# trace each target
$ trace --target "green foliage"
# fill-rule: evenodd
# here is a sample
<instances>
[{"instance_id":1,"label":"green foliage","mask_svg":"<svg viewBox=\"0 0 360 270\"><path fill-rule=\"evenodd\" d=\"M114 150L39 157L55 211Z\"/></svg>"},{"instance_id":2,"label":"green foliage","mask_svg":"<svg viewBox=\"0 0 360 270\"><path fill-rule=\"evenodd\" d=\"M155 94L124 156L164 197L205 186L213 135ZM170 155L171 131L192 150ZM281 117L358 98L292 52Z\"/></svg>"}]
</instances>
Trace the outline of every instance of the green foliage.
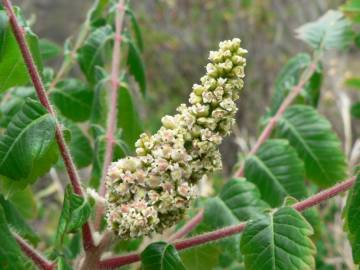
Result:
<instances>
[{"instance_id":1,"label":"green foliage","mask_svg":"<svg viewBox=\"0 0 360 270\"><path fill-rule=\"evenodd\" d=\"M55 245L58 249L63 245L64 238L67 233L71 233L75 232L86 222L89 217L91 213L91 205L84 198L77 195L73 192L70 186L67 186L64 197L63 206L57 229L56 236Z\"/></svg>"},{"instance_id":2,"label":"green foliage","mask_svg":"<svg viewBox=\"0 0 360 270\"><path fill-rule=\"evenodd\" d=\"M355 23L360 23L360 1L358 0L349 0L342 6L341 7L341 11L347 16Z\"/></svg>"},{"instance_id":3,"label":"green foliage","mask_svg":"<svg viewBox=\"0 0 360 270\"><path fill-rule=\"evenodd\" d=\"M0 250L0 269L8 270L12 270L14 269L19 270L26 269L24 265L24 259L21 251L16 241L8 227L6 217L2 206L0 206L0 237L1 241Z\"/></svg>"},{"instance_id":4,"label":"green foliage","mask_svg":"<svg viewBox=\"0 0 360 270\"><path fill-rule=\"evenodd\" d=\"M2 92L10 88L10 87L26 85L29 81L29 76L20 51L14 35L8 22L6 14L4 10L0 10L0 92ZM42 69L41 56L38 43L38 39L36 35L26 26L24 28L27 42L30 48L31 52L38 67L41 72Z\"/></svg>"},{"instance_id":5,"label":"green foliage","mask_svg":"<svg viewBox=\"0 0 360 270\"><path fill-rule=\"evenodd\" d=\"M57 148L55 142L55 121L38 102L31 100L27 100L20 111L14 116L7 129L4 135L0 137L0 174L4 175L12 179L21 181L25 183L31 183L40 176L47 172L57 159Z\"/></svg>"},{"instance_id":6,"label":"green foliage","mask_svg":"<svg viewBox=\"0 0 360 270\"><path fill-rule=\"evenodd\" d=\"M275 83L274 92L271 103L270 110L271 115L274 115L279 108L281 104L285 98L289 93L295 85L297 85L304 70L309 67L311 63L311 59L310 55L303 53L299 53L294 57L289 60L286 65L282 68L277 77ZM310 105L316 107L318 103L320 96L320 89L322 81L322 73L319 69L310 77L309 82L305 85L304 89L296 99L294 103L301 104Z\"/></svg>"},{"instance_id":7,"label":"green foliage","mask_svg":"<svg viewBox=\"0 0 360 270\"><path fill-rule=\"evenodd\" d=\"M59 56L62 50L58 45L46 39L40 39L39 42L40 53L42 58L42 60L50 60Z\"/></svg>"},{"instance_id":8,"label":"green foliage","mask_svg":"<svg viewBox=\"0 0 360 270\"><path fill-rule=\"evenodd\" d=\"M317 20L313 22L308 23L296 29L297 37L307 43L308 45L317 50L338 49L343 49L347 47L352 42L353 34L351 27L351 23L345 18L341 12L332 10L329 10L321 17Z\"/></svg>"},{"instance_id":9,"label":"green foliage","mask_svg":"<svg viewBox=\"0 0 360 270\"><path fill-rule=\"evenodd\" d=\"M359 118L360 118L360 102L356 103L351 106L351 113L354 117Z\"/></svg>"},{"instance_id":10,"label":"green foliage","mask_svg":"<svg viewBox=\"0 0 360 270\"><path fill-rule=\"evenodd\" d=\"M345 81L345 85L351 88L358 90L360 90L360 78L355 77L351 77L353 78L350 78Z\"/></svg>"},{"instance_id":11,"label":"green foliage","mask_svg":"<svg viewBox=\"0 0 360 270\"><path fill-rule=\"evenodd\" d=\"M289 207L283 207L273 213L269 213L257 219L250 221L247 225L241 239L241 251L244 256L245 266L247 270L269 269L270 270L283 270L288 269L297 270L302 270L306 269L310 270L315 268L315 247L309 237L313 233L313 229L297 211Z\"/></svg>"},{"instance_id":12,"label":"green foliage","mask_svg":"<svg viewBox=\"0 0 360 270\"><path fill-rule=\"evenodd\" d=\"M287 139L292 147L296 149L299 156L304 161L305 167L306 178L313 181L320 186L329 186L346 177L346 166L345 157L341 149L341 144L335 133L331 129L331 124L325 118L321 116L312 107L301 105L296 105L288 108L283 116L280 120L276 129L276 136Z\"/></svg>"},{"instance_id":13,"label":"green foliage","mask_svg":"<svg viewBox=\"0 0 360 270\"><path fill-rule=\"evenodd\" d=\"M360 207L359 209L360 201L360 173L356 179L354 187L350 194L348 198L345 215L346 226L348 233L348 237L350 241L352 248L353 259L356 264L360 264Z\"/></svg>"},{"instance_id":14,"label":"green foliage","mask_svg":"<svg viewBox=\"0 0 360 270\"><path fill-rule=\"evenodd\" d=\"M108 25L98 28L90 34L83 46L78 50L77 58L81 69L87 79L91 84L95 84L96 80L95 71L97 66L103 67L106 59L106 53L108 52L107 47L113 39L113 32L112 28Z\"/></svg>"},{"instance_id":15,"label":"green foliage","mask_svg":"<svg viewBox=\"0 0 360 270\"><path fill-rule=\"evenodd\" d=\"M174 246L165 242L157 242L149 245L141 254L141 261L143 270L160 270L158 269L167 270L184 270L186 269L183 264L179 255Z\"/></svg>"},{"instance_id":16,"label":"green foliage","mask_svg":"<svg viewBox=\"0 0 360 270\"><path fill-rule=\"evenodd\" d=\"M123 40L128 44L128 53L127 66L128 64L130 74L132 75L139 85L141 93L142 93L144 97L146 94L146 81L145 66L141 57L139 49L137 48L131 39L127 39Z\"/></svg>"},{"instance_id":17,"label":"green foliage","mask_svg":"<svg viewBox=\"0 0 360 270\"><path fill-rule=\"evenodd\" d=\"M187 270L209 269L213 269L219 265L219 258L223 251L221 248L221 245L215 244L207 244L209 245L204 245L196 247L191 249L185 250L180 253L181 258Z\"/></svg>"},{"instance_id":18,"label":"green foliage","mask_svg":"<svg viewBox=\"0 0 360 270\"><path fill-rule=\"evenodd\" d=\"M86 84L78 80L74 79L70 79L59 82L56 86L56 90L51 91L51 99L59 111L67 118L76 122L80 122L85 121L89 119L91 110L91 106L93 99L93 93Z\"/></svg>"},{"instance_id":19,"label":"green foliage","mask_svg":"<svg viewBox=\"0 0 360 270\"><path fill-rule=\"evenodd\" d=\"M142 52L144 48L142 35L140 26L133 11L128 7L126 9L126 13L129 17L131 21L131 25L135 36L136 42L138 49Z\"/></svg>"},{"instance_id":20,"label":"green foliage","mask_svg":"<svg viewBox=\"0 0 360 270\"><path fill-rule=\"evenodd\" d=\"M121 128L121 137L124 142L131 148L129 149L134 149L135 142L139 137L143 130L139 115L138 114L137 109L133 101L130 91L126 86L127 85L123 85L119 88L118 99L118 116L117 114L118 119L117 124L118 122L118 128Z\"/></svg>"},{"instance_id":21,"label":"green foliage","mask_svg":"<svg viewBox=\"0 0 360 270\"><path fill-rule=\"evenodd\" d=\"M296 152L289 144L286 140L268 140L259 149L256 154L248 157L245 162L245 177L250 181L256 184L261 193L263 199L273 207L280 206L286 196L290 195L298 199L306 197L306 190L304 182L304 178L305 174L303 162L299 158Z\"/></svg>"}]
</instances>

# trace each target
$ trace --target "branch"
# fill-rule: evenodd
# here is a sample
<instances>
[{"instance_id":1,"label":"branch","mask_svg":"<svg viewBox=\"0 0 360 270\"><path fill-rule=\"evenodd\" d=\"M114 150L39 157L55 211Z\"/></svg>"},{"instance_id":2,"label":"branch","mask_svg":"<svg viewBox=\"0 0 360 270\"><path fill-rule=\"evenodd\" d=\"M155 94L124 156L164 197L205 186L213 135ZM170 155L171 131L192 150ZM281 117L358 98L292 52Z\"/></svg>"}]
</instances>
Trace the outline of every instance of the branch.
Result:
<instances>
[{"instance_id":1,"label":"branch","mask_svg":"<svg viewBox=\"0 0 360 270\"><path fill-rule=\"evenodd\" d=\"M10 0L3 0L4 6L7 12L13 32L15 36L33 84L38 98L41 103L56 120L55 113L50 103L45 89L37 68L35 64L29 48L26 42L24 31L18 22L11 3ZM85 196L81 186L80 178L78 174L62 133L61 125L56 121L56 140L66 168L67 173L69 177L75 193L81 196ZM87 222L83 227L83 233L84 249L86 250L94 247L94 243L90 227Z\"/></svg>"},{"instance_id":2,"label":"branch","mask_svg":"<svg viewBox=\"0 0 360 270\"><path fill-rule=\"evenodd\" d=\"M293 87L291 91L288 95L283 101L276 113L269 121L267 125L262 132L259 137L255 144L248 154L249 155L253 155L257 152L260 147L270 136L277 123L284 113L294 100L300 93L304 86L308 81L316 70L319 59L316 55L313 60L307 69L303 73L300 80L297 85ZM235 176L239 177L243 176L244 172L244 163L240 168L235 174Z\"/></svg>"},{"instance_id":3,"label":"branch","mask_svg":"<svg viewBox=\"0 0 360 270\"><path fill-rule=\"evenodd\" d=\"M246 228L246 223L241 223L236 225L227 227L217 230L199 235L182 240L177 240L174 244L177 250L185 249L217 240L242 232ZM356 177L354 176L349 179L342 182L332 187L322 191L308 198L293 205L292 207L298 211L302 211L318 204L343 192L348 190L354 185ZM102 260L98 266L101 269L112 269L129 264L136 262L140 260L140 255L135 253L124 255Z\"/></svg>"},{"instance_id":4,"label":"branch","mask_svg":"<svg viewBox=\"0 0 360 270\"><path fill-rule=\"evenodd\" d=\"M121 55L121 44L122 38L121 34L124 17L125 9L124 0L120 0L118 4L118 9L116 13L115 26L115 38L113 50L112 66L111 71L111 82L110 105L110 109L108 113L108 120L106 134L106 145L103 164L102 170L102 174L100 182L100 188L99 192L100 196L104 197L106 192L105 177L106 179L107 170L113 159L114 147L116 139L115 138L115 134L117 126L117 112L118 110L117 105L118 101L119 81L119 74ZM97 229L100 227L101 219L104 208L102 205L97 205L96 209L95 226Z\"/></svg>"},{"instance_id":5,"label":"branch","mask_svg":"<svg viewBox=\"0 0 360 270\"><path fill-rule=\"evenodd\" d=\"M19 245L21 249L26 255L29 258L33 261L33 263L43 270L51 270L55 269L55 265L53 262L49 261L41 254L30 245L20 236L14 232L13 231L13 235Z\"/></svg>"}]
</instances>

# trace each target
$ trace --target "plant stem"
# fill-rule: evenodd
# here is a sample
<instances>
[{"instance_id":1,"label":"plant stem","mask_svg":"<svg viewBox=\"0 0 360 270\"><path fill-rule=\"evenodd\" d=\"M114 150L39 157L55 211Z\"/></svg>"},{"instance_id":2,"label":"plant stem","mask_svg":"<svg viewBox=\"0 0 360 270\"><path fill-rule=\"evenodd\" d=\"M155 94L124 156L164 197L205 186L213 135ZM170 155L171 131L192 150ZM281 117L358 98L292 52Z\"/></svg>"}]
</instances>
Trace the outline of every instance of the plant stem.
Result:
<instances>
[{"instance_id":1,"label":"plant stem","mask_svg":"<svg viewBox=\"0 0 360 270\"><path fill-rule=\"evenodd\" d=\"M319 60L319 56L314 56L313 60L308 67L303 73L297 85L292 88L292 89L285 99L284 99L276 113L269 121L257 140L255 144L247 155L253 155L257 152L260 147L270 136L277 123L284 113L294 100L300 93L304 86L308 81L316 70ZM244 163L240 168L235 174L235 176L239 177L243 176L244 172Z\"/></svg>"},{"instance_id":2,"label":"plant stem","mask_svg":"<svg viewBox=\"0 0 360 270\"><path fill-rule=\"evenodd\" d=\"M10 0L3 0L4 6L7 12L13 32L15 36L27 68L37 94L38 98L41 103L55 119L57 121L55 113L50 103L45 89L37 68L35 64L29 48L26 42L24 31L18 22L11 3ZM77 172L72 158L69 149L66 144L60 124L56 122L56 140L66 168L67 173L69 177L75 193L84 197L84 193L81 186L80 178ZM90 226L87 222L83 227L83 237L84 249L86 250L94 247L94 243Z\"/></svg>"},{"instance_id":3,"label":"plant stem","mask_svg":"<svg viewBox=\"0 0 360 270\"><path fill-rule=\"evenodd\" d=\"M19 245L21 249L27 256L29 258L33 261L33 263L37 265L40 269L45 270L51 270L55 269L55 263L49 261L41 254L30 245L20 236L14 232L12 232L13 235Z\"/></svg>"},{"instance_id":4,"label":"plant stem","mask_svg":"<svg viewBox=\"0 0 360 270\"><path fill-rule=\"evenodd\" d=\"M174 242L174 245L178 251L179 250L185 249L217 240L242 232L245 229L246 223L241 223L236 225L227 227L217 230L192 237ZM316 205L345 191L349 189L354 185L356 177L354 176L349 179L342 182L334 186L320 192L308 198L293 205L292 207L298 211L302 211ZM125 255L102 260L98 266L101 269L112 269L139 261L140 259L139 254L133 253Z\"/></svg>"},{"instance_id":5,"label":"plant stem","mask_svg":"<svg viewBox=\"0 0 360 270\"><path fill-rule=\"evenodd\" d=\"M122 38L121 34L124 17L125 9L125 5L124 0L120 0L118 4L118 9L116 13L115 26L115 39L114 43L112 59L111 76L111 89L109 102L110 102L109 106L108 119L106 134L106 145L103 164L102 169L102 174L100 184L100 188L99 192L100 196L104 197L106 190L105 180L107 172L107 170L113 159L114 147L116 141L115 136L117 125L117 111L119 84L119 72L121 60L121 44ZM96 216L95 227L98 228L101 221L102 213L104 209L102 205L98 205L96 210Z\"/></svg>"},{"instance_id":6,"label":"plant stem","mask_svg":"<svg viewBox=\"0 0 360 270\"><path fill-rule=\"evenodd\" d=\"M192 218L179 230L172 235L168 240L171 242L172 242L175 240L183 238L185 236L197 226L202 221L204 213L204 209L202 209Z\"/></svg>"}]
</instances>

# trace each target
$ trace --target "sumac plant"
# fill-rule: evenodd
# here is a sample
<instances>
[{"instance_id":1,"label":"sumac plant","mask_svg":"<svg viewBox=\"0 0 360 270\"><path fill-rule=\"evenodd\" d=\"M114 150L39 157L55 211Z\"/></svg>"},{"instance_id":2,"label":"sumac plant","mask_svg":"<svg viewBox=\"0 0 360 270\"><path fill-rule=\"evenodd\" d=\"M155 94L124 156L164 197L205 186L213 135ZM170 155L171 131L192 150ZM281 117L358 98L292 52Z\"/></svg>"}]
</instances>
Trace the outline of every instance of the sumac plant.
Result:
<instances>
[{"instance_id":1,"label":"sumac plant","mask_svg":"<svg viewBox=\"0 0 360 270\"><path fill-rule=\"evenodd\" d=\"M272 98L267 111L260 119L258 138L249 151L243 152L231 178L219 180L213 173L223 168L219 146L234 128L238 100L244 85L248 55L239 38L222 41L210 52L205 74L192 88L187 102L178 106L175 114L162 117L160 128L152 134L143 130L137 103L147 96L146 74L142 54L144 44L137 19L128 2L101 0L95 2L88 13L77 38L67 39L63 50L50 41L38 38L18 7L14 7L9 0L2 0L0 7L0 176L0 269L139 269L151 270L218 269L274 270L279 269L355 269L360 262L360 177L358 173L359 146L346 136L342 143L328 120L318 110L326 67L324 60L333 56L328 51L345 54L350 46L355 50L359 40L356 28L360 15L360 0L349 1L337 10L330 10L321 17L296 29L296 37L308 45L310 53L299 53L288 61L275 80ZM340 109L345 119L359 118L359 102ZM360 89L360 78L352 77L342 80L348 88ZM57 72L45 65L55 56L63 61ZM205 197L204 187L211 186L218 194L212 197ZM349 190L347 197L337 201L327 200ZM353 253L346 258L342 256L344 247ZM338 235L346 235L348 240L340 241ZM343 144L349 148L343 152Z\"/></svg>"}]
</instances>

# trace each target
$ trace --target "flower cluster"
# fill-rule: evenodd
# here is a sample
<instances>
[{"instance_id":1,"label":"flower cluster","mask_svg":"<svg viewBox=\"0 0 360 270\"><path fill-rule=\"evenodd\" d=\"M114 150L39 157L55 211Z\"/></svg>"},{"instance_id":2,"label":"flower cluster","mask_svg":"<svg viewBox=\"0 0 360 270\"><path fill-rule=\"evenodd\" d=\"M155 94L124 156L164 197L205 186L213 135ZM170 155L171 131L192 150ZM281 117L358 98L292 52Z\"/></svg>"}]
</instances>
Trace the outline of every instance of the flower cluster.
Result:
<instances>
[{"instance_id":1,"label":"flower cluster","mask_svg":"<svg viewBox=\"0 0 360 270\"><path fill-rule=\"evenodd\" d=\"M195 84L189 100L190 106L183 104L177 108L178 113L173 116L166 116L162 118L162 126L155 135L142 134L136 144L136 156L124 158L112 164L109 169L106 181L107 187L106 199L107 203L107 219L109 227L121 238L132 238L150 234L154 232L160 232L176 223L181 217L193 198L197 196L197 184L201 178L205 177L210 173L221 168L222 164L218 147L224 136L229 134L235 121L234 117L237 110L235 103L239 96L239 91L243 86L244 68L246 64L246 60L243 56L248 52L241 48L239 38L221 42L218 51L211 51L209 57L210 63L206 66L207 74L201 78L201 84Z\"/></svg>"}]
</instances>

